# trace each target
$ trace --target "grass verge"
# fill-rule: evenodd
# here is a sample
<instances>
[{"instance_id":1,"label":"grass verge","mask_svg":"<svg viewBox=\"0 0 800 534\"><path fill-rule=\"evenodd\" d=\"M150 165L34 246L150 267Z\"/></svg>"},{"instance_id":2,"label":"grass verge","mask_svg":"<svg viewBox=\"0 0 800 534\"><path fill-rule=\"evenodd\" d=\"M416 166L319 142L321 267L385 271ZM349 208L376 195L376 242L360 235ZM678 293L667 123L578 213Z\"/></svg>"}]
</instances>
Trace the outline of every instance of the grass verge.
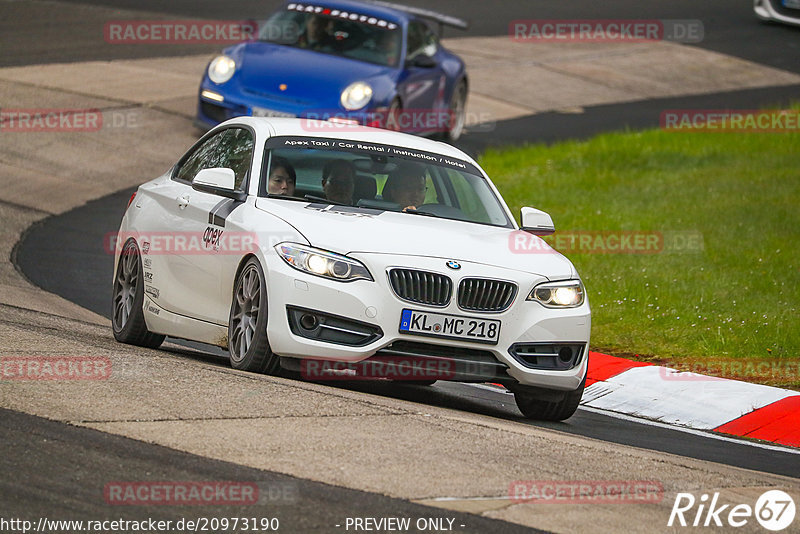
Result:
<instances>
[{"instance_id":1,"label":"grass verge","mask_svg":"<svg viewBox=\"0 0 800 534\"><path fill-rule=\"evenodd\" d=\"M592 308L592 348L596 350L704 373L779 386L800 389L800 246L800 133L725 133L648 131L604 134L586 141L486 151L480 162L516 214L521 206L534 206L551 214L558 230L552 242L572 260L584 280ZM646 247L629 254L610 251L626 235L644 235Z\"/></svg>"}]
</instances>

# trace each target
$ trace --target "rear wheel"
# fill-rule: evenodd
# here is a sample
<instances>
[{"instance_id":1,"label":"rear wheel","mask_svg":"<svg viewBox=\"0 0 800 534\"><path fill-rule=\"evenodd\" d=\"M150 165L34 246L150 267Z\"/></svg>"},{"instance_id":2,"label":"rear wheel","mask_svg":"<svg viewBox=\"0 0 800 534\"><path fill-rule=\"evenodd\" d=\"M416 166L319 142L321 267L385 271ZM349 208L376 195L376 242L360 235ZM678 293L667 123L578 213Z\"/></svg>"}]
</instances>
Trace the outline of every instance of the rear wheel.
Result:
<instances>
[{"instance_id":1,"label":"rear wheel","mask_svg":"<svg viewBox=\"0 0 800 534\"><path fill-rule=\"evenodd\" d=\"M228 331L230 363L233 368L259 373L278 374L280 370L280 358L271 352L266 334L267 316L267 298L265 278L258 259L251 258L245 265L236 280L230 314Z\"/></svg>"},{"instance_id":2,"label":"rear wheel","mask_svg":"<svg viewBox=\"0 0 800 534\"><path fill-rule=\"evenodd\" d=\"M410 385L423 386L430 386L436 383L438 381L436 380L398 380L394 382Z\"/></svg>"},{"instance_id":3,"label":"rear wheel","mask_svg":"<svg viewBox=\"0 0 800 534\"><path fill-rule=\"evenodd\" d=\"M462 135L466 121L466 109L467 87L465 81L461 80L454 90L451 100L449 112L449 128L445 136L448 141L457 141Z\"/></svg>"},{"instance_id":4,"label":"rear wheel","mask_svg":"<svg viewBox=\"0 0 800 534\"><path fill-rule=\"evenodd\" d=\"M124 246L118 262L117 270L114 280L112 295L112 328L115 339L119 342L151 348L160 347L166 336L153 333L148 330L145 322L143 310L144 290L142 263L138 247L135 241L131 238Z\"/></svg>"},{"instance_id":5,"label":"rear wheel","mask_svg":"<svg viewBox=\"0 0 800 534\"><path fill-rule=\"evenodd\" d=\"M552 400L546 400L536 394L523 390L518 390L514 392L515 400L519 409L526 418L531 419L550 421L562 421L567 419L573 415L578 407L585 388L585 376L578 389L564 394L560 399Z\"/></svg>"}]
</instances>

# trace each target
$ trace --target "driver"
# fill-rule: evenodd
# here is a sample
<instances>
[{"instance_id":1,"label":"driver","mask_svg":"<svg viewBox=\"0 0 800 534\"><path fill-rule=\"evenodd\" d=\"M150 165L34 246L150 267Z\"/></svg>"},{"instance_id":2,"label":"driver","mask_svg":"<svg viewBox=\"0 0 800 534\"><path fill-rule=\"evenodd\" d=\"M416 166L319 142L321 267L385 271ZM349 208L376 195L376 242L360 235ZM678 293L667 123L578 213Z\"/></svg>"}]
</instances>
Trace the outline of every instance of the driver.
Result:
<instances>
[{"instance_id":1,"label":"driver","mask_svg":"<svg viewBox=\"0 0 800 534\"><path fill-rule=\"evenodd\" d=\"M313 14L306 19L305 31L298 37L297 46L317 51L334 46L334 40L329 33L333 24L333 20L316 14Z\"/></svg>"},{"instance_id":2,"label":"driver","mask_svg":"<svg viewBox=\"0 0 800 534\"><path fill-rule=\"evenodd\" d=\"M427 189L425 171L423 167L417 164L411 163L403 163L394 171L389 175L382 191L382 199L399 204L404 211L410 209L415 210L424 203Z\"/></svg>"}]
</instances>

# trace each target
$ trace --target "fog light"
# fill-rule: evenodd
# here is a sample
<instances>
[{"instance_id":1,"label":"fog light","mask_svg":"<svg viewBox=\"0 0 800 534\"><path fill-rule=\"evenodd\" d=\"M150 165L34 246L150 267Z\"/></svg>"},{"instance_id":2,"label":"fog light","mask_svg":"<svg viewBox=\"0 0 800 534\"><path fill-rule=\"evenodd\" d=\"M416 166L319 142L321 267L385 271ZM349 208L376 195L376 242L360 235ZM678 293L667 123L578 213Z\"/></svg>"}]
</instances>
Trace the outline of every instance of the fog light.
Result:
<instances>
[{"instance_id":1,"label":"fog light","mask_svg":"<svg viewBox=\"0 0 800 534\"><path fill-rule=\"evenodd\" d=\"M315 315L309 314L303 314L300 319L300 323L303 328L307 330L313 330L317 325L317 319Z\"/></svg>"},{"instance_id":2,"label":"fog light","mask_svg":"<svg viewBox=\"0 0 800 534\"><path fill-rule=\"evenodd\" d=\"M560 360L565 363L569 363L571 361L572 357L572 350L568 347L563 347L559 350L558 355Z\"/></svg>"},{"instance_id":3,"label":"fog light","mask_svg":"<svg viewBox=\"0 0 800 534\"><path fill-rule=\"evenodd\" d=\"M200 93L202 97L207 99L219 102L223 102L225 98L221 95L217 93L208 90L204 90Z\"/></svg>"}]
</instances>

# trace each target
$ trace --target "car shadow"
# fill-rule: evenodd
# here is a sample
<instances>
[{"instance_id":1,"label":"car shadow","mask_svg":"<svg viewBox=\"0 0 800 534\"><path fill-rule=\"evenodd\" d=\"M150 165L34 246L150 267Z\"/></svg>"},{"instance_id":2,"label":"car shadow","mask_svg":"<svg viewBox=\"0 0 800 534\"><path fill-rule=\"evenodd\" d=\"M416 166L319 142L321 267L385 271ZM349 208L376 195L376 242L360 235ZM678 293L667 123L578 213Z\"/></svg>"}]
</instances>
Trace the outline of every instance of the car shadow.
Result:
<instances>
[{"instance_id":1,"label":"car shadow","mask_svg":"<svg viewBox=\"0 0 800 534\"><path fill-rule=\"evenodd\" d=\"M362 393L416 403L420 405L420 412L424 412L424 406L445 408L546 428L565 430L571 425L567 422L544 422L525 419L518 411L513 396L498 387L495 392L489 388L464 383L441 381L425 386L383 379L375 380L330 380L326 381L306 380L298 373L289 373L285 378L332 388ZM167 343L160 349L181 358L190 359L223 368L230 368L227 352L221 348L188 341L168 338Z\"/></svg>"}]
</instances>

